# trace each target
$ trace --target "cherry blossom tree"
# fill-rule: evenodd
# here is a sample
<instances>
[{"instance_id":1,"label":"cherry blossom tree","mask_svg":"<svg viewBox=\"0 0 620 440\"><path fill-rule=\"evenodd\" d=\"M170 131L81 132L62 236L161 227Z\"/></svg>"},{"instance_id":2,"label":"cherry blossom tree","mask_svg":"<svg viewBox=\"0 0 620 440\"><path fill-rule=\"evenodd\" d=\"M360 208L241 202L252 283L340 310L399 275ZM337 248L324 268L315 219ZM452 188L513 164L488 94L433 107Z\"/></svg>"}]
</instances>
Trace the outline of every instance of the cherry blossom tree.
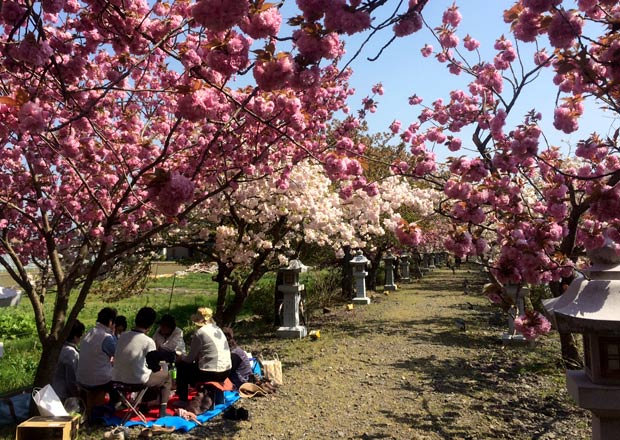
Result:
<instances>
[{"instance_id":1,"label":"cherry blossom tree","mask_svg":"<svg viewBox=\"0 0 620 440\"><path fill-rule=\"evenodd\" d=\"M285 178L280 174L246 179L234 189L229 189L206 201L202 207L194 212L196 219L189 222L188 228L179 231L185 238L183 242L200 251L208 261L216 262L218 266L218 294L216 320L226 325L233 323L255 284L265 274L287 264L289 259L297 254L302 246L310 244L338 249L345 243L356 245L354 227L345 220L341 206L341 199L320 164L303 161L295 165L285 165ZM195 240L195 236L201 238L202 242ZM230 289L234 295L227 295Z\"/></svg>"},{"instance_id":2,"label":"cherry blossom tree","mask_svg":"<svg viewBox=\"0 0 620 440\"><path fill-rule=\"evenodd\" d=\"M60 348L95 282L130 255L141 251L170 226L184 223L193 209L228 188L235 187L241 175L272 174L271 163L313 156L342 173L355 169L344 150L329 148L319 135L334 112L346 109L345 98L351 93L346 84L349 73L334 67L343 52L340 35L366 30L382 1L352 2L299 1L301 14L292 20L292 35L279 35L283 18L277 5L257 0L209 0L166 2L99 0L61 0L47 1L6 0L0 3L0 114L3 122L0 127L0 262L27 295L33 307L43 351L34 386L48 383ZM400 12L396 9L382 27L391 27L417 13L424 5L413 1ZM42 306L50 291L55 292L53 314L47 317ZM235 85L236 78L252 75L251 85ZM40 276L31 279L27 265L35 266Z\"/></svg>"},{"instance_id":3,"label":"cherry blossom tree","mask_svg":"<svg viewBox=\"0 0 620 440\"><path fill-rule=\"evenodd\" d=\"M422 108L416 121L400 131L401 138L409 143L413 159L403 171L433 181L442 188L447 198L441 203L443 213L454 221L453 231L445 246L457 255L489 255L488 235L499 245L491 265L492 273L500 283L550 284L556 296L572 278L575 265L585 249L600 246L607 235L620 246L617 216L619 167L617 132L608 137L595 133L578 142L572 154L548 143L540 124L541 117L549 117L534 110L524 115L515 115L516 103L533 98L527 92L530 82L543 79L542 70L551 70L553 83L548 86L557 88L558 97L552 117L554 128L565 133L576 132L587 98L614 112L618 113L618 38L615 21L619 6L616 1L521 0L504 13L504 20L512 25L510 37L500 35L494 43L495 57L484 61L477 49L483 44L470 35L458 36L458 27L462 19L456 3L444 12L441 25L433 28L438 50L427 44L421 50L423 55L444 64L451 74L470 78L464 89L451 91L447 100L439 99L425 105L422 96L412 95L409 103ZM449 175L438 172L433 149L444 148L462 156L449 159ZM567 334L562 336L564 357L569 363L577 361L577 353ZM535 44L532 57L526 57L528 43ZM466 140L461 134L468 131L473 134Z\"/></svg>"}]
</instances>

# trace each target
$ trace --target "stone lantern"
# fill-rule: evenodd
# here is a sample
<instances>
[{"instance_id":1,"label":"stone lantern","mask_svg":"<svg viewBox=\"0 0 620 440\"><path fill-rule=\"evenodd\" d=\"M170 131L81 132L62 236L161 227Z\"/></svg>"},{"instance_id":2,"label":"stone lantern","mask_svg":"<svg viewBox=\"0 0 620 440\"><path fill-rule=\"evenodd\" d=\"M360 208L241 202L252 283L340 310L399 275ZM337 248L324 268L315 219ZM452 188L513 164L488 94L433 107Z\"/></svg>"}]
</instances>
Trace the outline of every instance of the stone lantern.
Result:
<instances>
[{"instance_id":1,"label":"stone lantern","mask_svg":"<svg viewBox=\"0 0 620 440\"><path fill-rule=\"evenodd\" d=\"M434 271L435 268L436 270L435 261L435 253L433 252L426 254L426 255L428 263L428 267L430 271Z\"/></svg>"},{"instance_id":2,"label":"stone lantern","mask_svg":"<svg viewBox=\"0 0 620 440\"><path fill-rule=\"evenodd\" d=\"M614 249L606 246L589 253L592 265L586 272L586 277L578 277L571 283L566 292L559 297L544 301L545 308L549 313L554 324L560 333L570 332L583 334L585 370L566 370L568 392L579 406L592 411L592 440L617 440L620 436L620 259L615 253Z\"/></svg>"},{"instance_id":3,"label":"stone lantern","mask_svg":"<svg viewBox=\"0 0 620 440\"><path fill-rule=\"evenodd\" d=\"M529 290L527 287L514 284L508 284L503 287L507 295L512 301L513 304L508 312L508 331L502 334L502 342L506 343L515 342L527 342L524 336L516 331L514 324L515 317L520 316L525 314L525 298L529 295Z\"/></svg>"},{"instance_id":4,"label":"stone lantern","mask_svg":"<svg viewBox=\"0 0 620 440\"><path fill-rule=\"evenodd\" d=\"M299 283L299 275L307 270L307 266L303 265L299 260L291 260L287 267L279 269L282 276L282 284L278 286L278 290L283 293L282 312L282 317L281 326L277 329L276 334L281 338L304 338L307 334L306 326L300 325L300 315L299 311L300 307L301 292L304 290L305 286Z\"/></svg>"},{"instance_id":5,"label":"stone lantern","mask_svg":"<svg viewBox=\"0 0 620 440\"><path fill-rule=\"evenodd\" d=\"M358 251L356 256L350 260L350 262L355 280L355 291L356 295L352 301L355 304L362 304L366 305L370 303L370 299L366 295L365 277L368 275L366 268L369 261L363 254L361 251Z\"/></svg>"},{"instance_id":6,"label":"stone lantern","mask_svg":"<svg viewBox=\"0 0 620 440\"><path fill-rule=\"evenodd\" d=\"M409 255L405 253L404 253L400 256L399 260L400 270L400 280L404 283L409 283L410 281L410 266Z\"/></svg>"},{"instance_id":7,"label":"stone lantern","mask_svg":"<svg viewBox=\"0 0 620 440\"><path fill-rule=\"evenodd\" d=\"M390 254L383 258L385 265L385 274L384 287L384 291L396 291L397 287L394 282L394 275L393 268L395 257Z\"/></svg>"}]
</instances>

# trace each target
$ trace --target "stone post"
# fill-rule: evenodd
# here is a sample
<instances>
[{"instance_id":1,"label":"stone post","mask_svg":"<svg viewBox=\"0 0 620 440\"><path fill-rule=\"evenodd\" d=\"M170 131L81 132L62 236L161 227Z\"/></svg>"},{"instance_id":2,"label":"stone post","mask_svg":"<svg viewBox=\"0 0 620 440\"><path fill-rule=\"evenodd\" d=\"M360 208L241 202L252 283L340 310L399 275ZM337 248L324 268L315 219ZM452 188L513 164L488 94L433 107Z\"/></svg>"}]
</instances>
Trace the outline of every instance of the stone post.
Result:
<instances>
[{"instance_id":1,"label":"stone post","mask_svg":"<svg viewBox=\"0 0 620 440\"><path fill-rule=\"evenodd\" d=\"M427 275L430 271L430 270L428 266L428 260L427 255L425 252L424 254L420 254L419 265L420 271L422 275Z\"/></svg>"},{"instance_id":2,"label":"stone post","mask_svg":"<svg viewBox=\"0 0 620 440\"><path fill-rule=\"evenodd\" d=\"M400 269L400 278L401 282L405 283L409 283L411 281L410 278L410 259L409 261L410 256L406 253L403 253L400 257L399 261Z\"/></svg>"},{"instance_id":3,"label":"stone post","mask_svg":"<svg viewBox=\"0 0 620 440\"><path fill-rule=\"evenodd\" d=\"M391 254L384 257L385 271L384 291L396 291L397 287L394 282L393 264L394 264L395 257Z\"/></svg>"},{"instance_id":4,"label":"stone post","mask_svg":"<svg viewBox=\"0 0 620 440\"><path fill-rule=\"evenodd\" d=\"M432 270L436 269L435 262L435 254L433 253L429 253L428 255L427 253L428 265L429 270L434 271Z\"/></svg>"},{"instance_id":5,"label":"stone post","mask_svg":"<svg viewBox=\"0 0 620 440\"><path fill-rule=\"evenodd\" d=\"M361 249L354 258L350 260L353 276L355 280L355 296L352 301L355 304L361 304L366 305L370 303L370 299L366 295L366 290L365 279L368 274L366 268L369 261L362 253Z\"/></svg>"},{"instance_id":6,"label":"stone post","mask_svg":"<svg viewBox=\"0 0 620 440\"><path fill-rule=\"evenodd\" d=\"M508 331L502 334L502 342L506 343L511 342L527 342L525 338L522 334L516 332L514 325L514 317L520 316L525 314L525 299L529 293L529 288L511 284L503 286L508 297L512 298L513 305L508 312Z\"/></svg>"},{"instance_id":7,"label":"stone post","mask_svg":"<svg viewBox=\"0 0 620 440\"><path fill-rule=\"evenodd\" d=\"M278 286L278 290L283 293L282 314L281 326L275 331L279 338L297 338L301 339L307 335L307 328L300 324L300 316L299 309L301 294L305 287L304 285L299 283L299 274L306 271L307 267L298 260L291 260L289 266L280 269L282 276L282 284Z\"/></svg>"}]
</instances>

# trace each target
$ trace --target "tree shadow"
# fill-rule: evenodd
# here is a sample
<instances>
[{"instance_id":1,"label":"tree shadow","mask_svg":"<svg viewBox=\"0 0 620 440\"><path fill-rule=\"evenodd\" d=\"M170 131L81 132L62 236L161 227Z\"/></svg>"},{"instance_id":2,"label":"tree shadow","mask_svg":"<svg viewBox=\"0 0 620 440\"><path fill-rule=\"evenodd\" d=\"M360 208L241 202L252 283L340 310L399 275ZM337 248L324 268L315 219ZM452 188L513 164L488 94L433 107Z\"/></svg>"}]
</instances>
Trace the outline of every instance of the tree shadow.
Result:
<instances>
[{"instance_id":1,"label":"tree shadow","mask_svg":"<svg viewBox=\"0 0 620 440\"><path fill-rule=\"evenodd\" d=\"M499 438L518 436L525 431L531 434L531 439L538 439L546 434L554 432L554 425L581 411L586 419L586 412L578 409L558 395L547 395L544 399L518 392L525 386L535 386L537 379L536 374L522 375L522 371L534 371L536 361L500 359L493 361L483 354L469 359L442 359L434 355L423 358L412 358L394 363L393 367L413 373L424 386L420 387L409 385L408 390L419 395L423 390L428 391L422 399L422 414L402 414L392 411L383 411L386 416L393 418L400 423L414 425L421 431L438 434L444 438L473 438L459 422L464 411L503 420L503 429L489 427L488 435L495 435ZM442 409L440 414L433 410L432 403L428 396L440 403ZM470 403L465 409L463 401Z\"/></svg>"}]
</instances>

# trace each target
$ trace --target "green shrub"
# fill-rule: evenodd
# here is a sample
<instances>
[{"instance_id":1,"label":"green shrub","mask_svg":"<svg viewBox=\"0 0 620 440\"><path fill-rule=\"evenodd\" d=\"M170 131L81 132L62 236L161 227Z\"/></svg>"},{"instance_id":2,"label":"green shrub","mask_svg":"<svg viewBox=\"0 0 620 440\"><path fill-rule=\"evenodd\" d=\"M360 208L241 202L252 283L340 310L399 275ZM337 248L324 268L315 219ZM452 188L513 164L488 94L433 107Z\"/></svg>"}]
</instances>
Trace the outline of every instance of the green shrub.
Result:
<instances>
[{"instance_id":1,"label":"green shrub","mask_svg":"<svg viewBox=\"0 0 620 440\"><path fill-rule=\"evenodd\" d=\"M545 299L552 298L553 296L551 291L548 285L530 285L530 294L529 296L531 303L533 309L539 311L543 311L542 300Z\"/></svg>"},{"instance_id":2,"label":"green shrub","mask_svg":"<svg viewBox=\"0 0 620 440\"><path fill-rule=\"evenodd\" d=\"M250 292L246 300L242 314L243 315L256 315L265 320L271 321L273 319L274 311L274 302L275 284L276 280L274 274L268 274L261 279Z\"/></svg>"},{"instance_id":3,"label":"green shrub","mask_svg":"<svg viewBox=\"0 0 620 440\"><path fill-rule=\"evenodd\" d=\"M34 319L32 317L32 313L8 307L9 308L0 308L0 334L4 340L9 339L13 339L32 336L36 333L36 328Z\"/></svg>"},{"instance_id":4,"label":"green shrub","mask_svg":"<svg viewBox=\"0 0 620 440\"><path fill-rule=\"evenodd\" d=\"M304 280L305 288L305 294L304 299L306 310L306 316L311 315L324 307L326 307L341 299L340 296L342 276L342 272L340 268L331 268L318 271L312 271L308 273Z\"/></svg>"},{"instance_id":5,"label":"green shrub","mask_svg":"<svg viewBox=\"0 0 620 440\"><path fill-rule=\"evenodd\" d=\"M33 337L26 339L14 340L5 342L5 351L4 355L0 361L0 394L4 394L16 390L31 386L38 365L41 347L39 342Z\"/></svg>"}]
</instances>

